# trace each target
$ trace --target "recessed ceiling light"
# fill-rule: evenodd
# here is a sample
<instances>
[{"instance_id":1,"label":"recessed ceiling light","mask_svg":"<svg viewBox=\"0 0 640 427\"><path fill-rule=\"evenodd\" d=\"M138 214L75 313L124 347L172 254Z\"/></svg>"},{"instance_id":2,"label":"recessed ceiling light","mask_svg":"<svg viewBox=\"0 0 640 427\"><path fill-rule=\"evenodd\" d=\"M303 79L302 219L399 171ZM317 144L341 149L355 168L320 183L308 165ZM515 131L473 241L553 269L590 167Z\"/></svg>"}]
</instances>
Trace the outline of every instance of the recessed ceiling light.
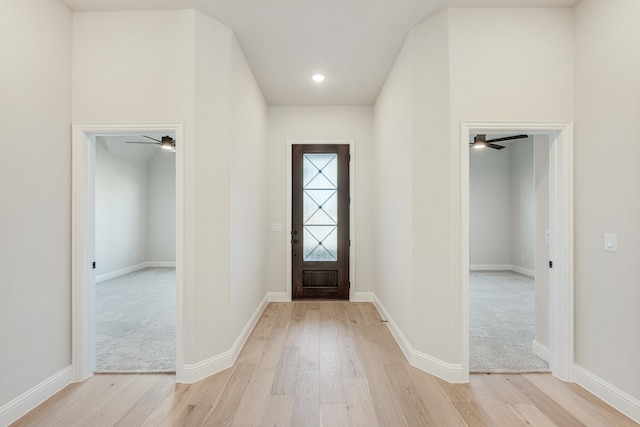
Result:
<instances>
[{"instance_id":1,"label":"recessed ceiling light","mask_svg":"<svg viewBox=\"0 0 640 427\"><path fill-rule=\"evenodd\" d=\"M325 76L322 74L316 74L312 76L312 78L315 82L319 83L325 80Z\"/></svg>"}]
</instances>

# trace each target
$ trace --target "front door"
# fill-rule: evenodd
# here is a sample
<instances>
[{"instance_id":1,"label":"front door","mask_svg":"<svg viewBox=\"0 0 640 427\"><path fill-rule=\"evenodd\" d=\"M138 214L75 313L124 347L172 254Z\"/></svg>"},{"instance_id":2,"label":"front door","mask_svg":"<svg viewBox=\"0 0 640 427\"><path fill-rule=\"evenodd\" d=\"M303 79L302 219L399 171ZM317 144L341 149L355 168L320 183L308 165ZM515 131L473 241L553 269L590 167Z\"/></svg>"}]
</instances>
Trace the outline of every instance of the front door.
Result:
<instances>
[{"instance_id":1,"label":"front door","mask_svg":"<svg viewBox=\"0 0 640 427\"><path fill-rule=\"evenodd\" d=\"M350 201L349 188L349 145L315 145L303 144L292 146L292 228L291 233L292 255L292 299L320 298L327 299L349 299L349 205Z\"/></svg>"}]
</instances>

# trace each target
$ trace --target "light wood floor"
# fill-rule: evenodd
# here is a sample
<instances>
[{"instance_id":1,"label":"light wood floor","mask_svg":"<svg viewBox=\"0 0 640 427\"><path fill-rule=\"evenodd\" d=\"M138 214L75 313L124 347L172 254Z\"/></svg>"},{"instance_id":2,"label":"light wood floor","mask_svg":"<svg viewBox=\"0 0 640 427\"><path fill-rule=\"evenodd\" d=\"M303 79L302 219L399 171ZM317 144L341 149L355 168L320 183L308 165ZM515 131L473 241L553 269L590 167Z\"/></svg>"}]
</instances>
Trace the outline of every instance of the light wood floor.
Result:
<instances>
[{"instance_id":1,"label":"light wood floor","mask_svg":"<svg viewBox=\"0 0 640 427\"><path fill-rule=\"evenodd\" d=\"M95 375L85 382L71 385L16 422L14 426L266 426L273 427L410 426L631 426L636 424L578 386L561 382L550 375L540 374L514 375L473 375L470 384L449 384L410 366L373 305L369 303L325 302L270 303L232 368L192 385L176 384L174 375Z\"/></svg>"}]
</instances>

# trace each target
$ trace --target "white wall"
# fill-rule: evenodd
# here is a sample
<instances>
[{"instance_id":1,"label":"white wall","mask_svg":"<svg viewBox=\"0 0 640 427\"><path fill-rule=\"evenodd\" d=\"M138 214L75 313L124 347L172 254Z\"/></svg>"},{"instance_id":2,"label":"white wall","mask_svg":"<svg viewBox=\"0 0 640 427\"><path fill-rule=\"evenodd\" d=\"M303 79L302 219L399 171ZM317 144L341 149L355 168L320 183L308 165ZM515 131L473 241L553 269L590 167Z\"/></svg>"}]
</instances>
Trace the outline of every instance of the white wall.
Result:
<instances>
[{"instance_id":1,"label":"white wall","mask_svg":"<svg viewBox=\"0 0 640 427\"><path fill-rule=\"evenodd\" d=\"M544 121L571 121L573 116L573 24L571 9L451 8L425 21L413 30L376 103L375 175L399 184L398 194L380 190L377 207L392 206L377 216L380 242L396 242L399 253L413 257L408 265L402 259L378 258L376 264L380 268L377 292L416 351L446 362L454 369L461 363L461 275L461 271L460 159L461 151L459 130L461 121L527 122ZM405 238L412 241L413 253L408 253L391 235L392 225L398 225ZM407 280L414 283L413 291L394 296L394 287ZM401 274L395 281L385 279L384 274L392 271ZM409 153L406 157L392 152L393 143L401 153ZM385 167L383 159L388 156L395 162ZM408 197L403 188L414 188ZM403 227L408 221L414 224L408 230ZM478 22L482 22L482 31L478 31ZM412 269L413 278L405 272ZM409 168L414 173L407 178Z\"/></svg>"},{"instance_id":2,"label":"white wall","mask_svg":"<svg viewBox=\"0 0 640 427\"><path fill-rule=\"evenodd\" d=\"M184 127L184 141L178 141L184 151L184 314L182 335L184 364L194 367L194 376L206 371L198 371L198 363L210 361L229 351L236 338L231 331L249 320L244 309L237 313L231 313L231 277L233 272L230 230L231 226L231 164L234 126L232 120L232 96L249 97L247 104L260 103L260 92L245 93L231 88L234 84L233 70L238 71L243 65L233 66L233 34L229 28L195 10L167 11L85 12L74 14L73 61L73 120L77 122L136 123L182 123ZM252 113L240 122L258 134L265 133L260 117ZM256 284L245 288L245 297L252 302L264 296L263 288ZM243 237L237 244L250 245Z\"/></svg>"},{"instance_id":3,"label":"white wall","mask_svg":"<svg viewBox=\"0 0 640 427\"><path fill-rule=\"evenodd\" d=\"M470 178L470 269L509 269L533 276L535 263L535 243L534 238L535 220L534 173L533 140L532 137L504 144L505 148L499 151L490 149L469 150Z\"/></svg>"},{"instance_id":4,"label":"white wall","mask_svg":"<svg viewBox=\"0 0 640 427\"><path fill-rule=\"evenodd\" d=\"M470 200L469 204L470 262L471 269L478 268L489 268L494 265L498 268L505 268L511 265L511 233L512 227L511 178L511 149L509 145L504 150L482 149L469 149L469 172Z\"/></svg>"},{"instance_id":5,"label":"white wall","mask_svg":"<svg viewBox=\"0 0 640 427\"><path fill-rule=\"evenodd\" d=\"M576 361L578 365L636 399L640 399L640 311L639 307L640 295L640 194L638 190L640 149L640 78L640 28L637 23L640 12L640 2L633 0L594 1L585 0L575 8L576 42L575 209ZM617 233L619 252L604 252L603 233ZM636 419L640 419L640 411L636 408Z\"/></svg>"},{"instance_id":6,"label":"white wall","mask_svg":"<svg viewBox=\"0 0 640 427\"><path fill-rule=\"evenodd\" d=\"M412 344L415 350L440 360L452 361L456 356L451 340L458 332L460 314L459 303L460 294L456 290L443 285L450 281L452 261L460 257L460 247L442 235L448 235L452 212L447 207L453 203L454 194L446 190L454 177L445 158L449 157L448 132L448 123L450 116L450 85L449 12L445 11L413 29L411 36L412 87L410 88L412 107L408 117L412 119L411 126L411 146L412 194L411 207L412 227L409 231L412 237L412 267L413 294L411 298L413 317ZM386 292L393 292L393 282L388 282ZM409 305L405 303L398 308L405 311Z\"/></svg>"},{"instance_id":7,"label":"white wall","mask_svg":"<svg viewBox=\"0 0 640 427\"><path fill-rule=\"evenodd\" d=\"M237 41L234 36L232 43L232 72L231 93L232 129L231 174L230 225L231 279L230 283L231 337L237 337L267 292L266 262L267 238L269 231L267 209L267 108L266 103Z\"/></svg>"},{"instance_id":8,"label":"white wall","mask_svg":"<svg viewBox=\"0 0 640 427\"><path fill-rule=\"evenodd\" d=\"M571 9L472 8L466 9L450 9L451 67L451 166L454 176L459 176L459 126L461 121L515 122L571 122L573 118L573 25ZM459 182L454 181L450 191L459 195ZM452 216L455 231L461 229L458 221ZM451 208L453 213L460 210L457 202ZM458 234L452 233L453 242L459 241ZM477 31L477 22L482 22L482 31ZM454 275L453 283L458 283Z\"/></svg>"},{"instance_id":9,"label":"white wall","mask_svg":"<svg viewBox=\"0 0 640 427\"><path fill-rule=\"evenodd\" d=\"M229 251L230 237L230 163L231 143L230 120L231 50L232 33L230 29L200 13L194 13L194 105L193 140L185 148L185 282L193 284L185 296L185 315L186 347L193 348L193 353L186 356L186 363L192 363L204 360L229 349L232 339L229 326L230 320L230 255Z\"/></svg>"},{"instance_id":10,"label":"white wall","mask_svg":"<svg viewBox=\"0 0 640 427\"><path fill-rule=\"evenodd\" d=\"M193 105L194 66L193 11L175 11L137 12L74 12L73 17L73 121L78 122L89 122L97 120L108 123L129 122L134 121L142 123L175 121L192 123Z\"/></svg>"},{"instance_id":11,"label":"white wall","mask_svg":"<svg viewBox=\"0 0 640 427\"><path fill-rule=\"evenodd\" d=\"M95 194L95 239L96 280L103 280L144 265L149 262L175 265L176 257L176 180L175 153L150 146L142 146L153 151L142 156L136 154L131 145L123 143L130 138L111 138L111 144L103 144L104 137L98 136L96 141ZM109 151L117 144L121 145L117 150Z\"/></svg>"},{"instance_id":12,"label":"white wall","mask_svg":"<svg viewBox=\"0 0 640 427\"><path fill-rule=\"evenodd\" d=\"M95 244L96 276L117 271L147 261L148 236L147 231L149 213L148 204L148 195L149 185L146 161L109 152L102 143L96 142L95 174Z\"/></svg>"},{"instance_id":13,"label":"white wall","mask_svg":"<svg viewBox=\"0 0 640 427\"><path fill-rule=\"evenodd\" d=\"M550 122L573 118L573 25L571 9L552 8L453 8L450 10L451 60L452 133L457 134L460 120L497 121L529 121ZM482 23L480 32L477 23Z\"/></svg>"},{"instance_id":14,"label":"white wall","mask_svg":"<svg viewBox=\"0 0 640 427\"><path fill-rule=\"evenodd\" d=\"M175 153L167 150L157 150L158 151L149 161L147 165L148 177L148 210L147 233L147 261L154 262L163 262L176 263L176 159Z\"/></svg>"},{"instance_id":15,"label":"white wall","mask_svg":"<svg viewBox=\"0 0 640 427\"><path fill-rule=\"evenodd\" d=\"M374 209L376 222L374 232L374 263L375 291L376 295L406 337L411 337L413 316L411 302L413 293L412 284L412 193L411 154L412 98L411 39L407 39L377 99L374 109L373 183L375 188Z\"/></svg>"},{"instance_id":16,"label":"white wall","mask_svg":"<svg viewBox=\"0 0 640 427\"><path fill-rule=\"evenodd\" d=\"M509 144L509 148L511 160L511 213L512 217L511 224L511 264L518 271L534 275L535 263L535 200L533 141L531 137L526 139L518 140Z\"/></svg>"},{"instance_id":17,"label":"white wall","mask_svg":"<svg viewBox=\"0 0 640 427\"><path fill-rule=\"evenodd\" d=\"M373 129L373 112L371 107L268 107L268 148L267 152L268 164L266 171L269 200L269 208L266 223L262 226L268 228L271 223L283 223L283 232L270 232L267 241L266 260L267 264L269 291L282 293L286 292L287 268L286 252L291 238L286 225L287 215L287 144L287 140L340 140L351 139L355 140L355 153L351 166L351 173L355 173L355 188L351 189L352 201L355 205L356 238L355 273L357 283L351 283L359 292L372 292L375 274L372 270L373 237L371 231L374 212L371 208L371 198L374 190L371 173Z\"/></svg>"},{"instance_id":18,"label":"white wall","mask_svg":"<svg viewBox=\"0 0 640 427\"><path fill-rule=\"evenodd\" d=\"M0 2L0 27L3 35L0 44L0 55L3 59L0 69L0 126L2 133L0 164L0 284L0 338L4 351L0 352L0 407L70 365L71 361L70 282L71 153L70 149L71 81L71 13L58 2L46 0L23 1L8 0Z\"/></svg>"}]
</instances>

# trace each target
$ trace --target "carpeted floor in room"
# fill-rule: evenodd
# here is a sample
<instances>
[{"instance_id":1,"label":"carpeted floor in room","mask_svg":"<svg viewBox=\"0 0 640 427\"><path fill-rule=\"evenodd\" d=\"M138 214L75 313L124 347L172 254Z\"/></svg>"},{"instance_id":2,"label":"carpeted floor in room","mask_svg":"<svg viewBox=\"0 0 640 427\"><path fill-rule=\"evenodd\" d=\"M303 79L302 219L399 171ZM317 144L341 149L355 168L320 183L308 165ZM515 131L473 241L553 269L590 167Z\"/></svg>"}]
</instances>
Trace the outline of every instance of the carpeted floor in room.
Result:
<instances>
[{"instance_id":1,"label":"carpeted floor in room","mask_svg":"<svg viewBox=\"0 0 640 427\"><path fill-rule=\"evenodd\" d=\"M547 363L533 354L532 344L534 339L535 323L535 284L533 278L510 271L471 271L470 276L470 320L470 373L503 373L548 372L549 368Z\"/></svg>"},{"instance_id":2,"label":"carpeted floor in room","mask_svg":"<svg viewBox=\"0 0 640 427\"><path fill-rule=\"evenodd\" d=\"M101 282L96 284L96 373L146 373L175 372L176 350L176 281L175 268L148 268Z\"/></svg>"}]
</instances>

